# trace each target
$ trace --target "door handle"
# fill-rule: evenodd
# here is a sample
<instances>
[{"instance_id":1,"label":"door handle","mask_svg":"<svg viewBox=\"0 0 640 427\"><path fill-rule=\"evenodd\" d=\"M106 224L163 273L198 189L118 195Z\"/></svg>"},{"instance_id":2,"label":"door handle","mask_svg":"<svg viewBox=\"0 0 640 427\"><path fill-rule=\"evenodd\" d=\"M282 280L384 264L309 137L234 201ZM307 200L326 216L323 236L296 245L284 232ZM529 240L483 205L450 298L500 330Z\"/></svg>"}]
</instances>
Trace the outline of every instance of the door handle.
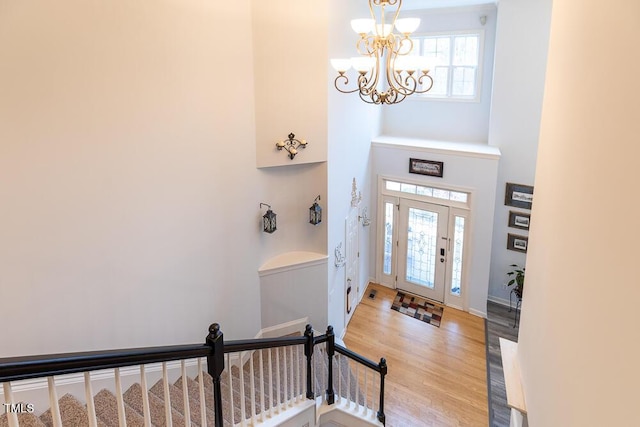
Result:
<instances>
[{"instance_id":1,"label":"door handle","mask_svg":"<svg viewBox=\"0 0 640 427\"><path fill-rule=\"evenodd\" d=\"M440 252L441 260L440 258L441 263L444 263L445 261L445 250L446 249L442 248L441 247Z\"/></svg>"}]
</instances>

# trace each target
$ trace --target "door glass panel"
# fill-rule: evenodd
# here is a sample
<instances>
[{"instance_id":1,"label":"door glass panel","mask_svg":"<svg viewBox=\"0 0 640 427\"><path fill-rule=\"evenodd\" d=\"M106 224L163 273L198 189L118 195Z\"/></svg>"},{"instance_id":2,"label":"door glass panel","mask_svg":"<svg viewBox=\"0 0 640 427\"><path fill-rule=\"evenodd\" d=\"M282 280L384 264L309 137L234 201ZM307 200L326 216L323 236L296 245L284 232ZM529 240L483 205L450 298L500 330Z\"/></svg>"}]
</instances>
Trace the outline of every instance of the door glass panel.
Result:
<instances>
[{"instance_id":1,"label":"door glass panel","mask_svg":"<svg viewBox=\"0 0 640 427\"><path fill-rule=\"evenodd\" d=\"M390 275L392 271L393 240L394 211L395 204L387 202L385 205L385 219L384 242L384 252L383 273L386 275Z\"/></svg>"},{"instance_id":2,"label":"door glass panel","mask_svg":"<svg viewBox=\"0 0 640 427\"><path fill-rule=\"evenodd\" d=\"M437 236L438 214L436 213L414 208L409 208L406 267L406 281L411 282L434 289L435 268L437 245Z\"/></svg>"},{"instance_id":3,"label":"door glass panel","mask_svg":"<svg viewBox=\"0 0 640 427\"><path fill-rule=\"evenodd\" d=\"M452 295L460 296L461 290L462 275L463 253L465 218L457 216L455 218L453 244L453 258L452 269L451 292Z\"/></svg>"}]
</instances>

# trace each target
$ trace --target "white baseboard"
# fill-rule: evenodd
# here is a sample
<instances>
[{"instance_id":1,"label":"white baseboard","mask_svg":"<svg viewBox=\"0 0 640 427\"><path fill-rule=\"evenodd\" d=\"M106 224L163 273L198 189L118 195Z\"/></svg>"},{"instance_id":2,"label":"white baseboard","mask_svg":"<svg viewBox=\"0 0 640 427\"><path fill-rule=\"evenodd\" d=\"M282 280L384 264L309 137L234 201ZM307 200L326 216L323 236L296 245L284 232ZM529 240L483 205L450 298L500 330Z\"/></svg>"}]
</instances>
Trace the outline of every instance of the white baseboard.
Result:
<instances>
[{"instance_id":1,"label":"white baseboard","mask_svg":"<svg viewBox=\"0 0 640 427\"><path fill-rule=\"evenodd\" d=\"M478 317L485 318L487 317L487 313L482 311L470 308L469 311L469 313Z\"/></svg>"},{"instance_id":2,"label":"white baseboard","mask_svg":"<svg viewBox=\"0 0 640 427\"><path fill-rule=\"evenodd\" d=\"M502 305L506 307L509 307L509 301L505 299L489 295L488 298L489 301Z\"/></svg>"}]
</instances>

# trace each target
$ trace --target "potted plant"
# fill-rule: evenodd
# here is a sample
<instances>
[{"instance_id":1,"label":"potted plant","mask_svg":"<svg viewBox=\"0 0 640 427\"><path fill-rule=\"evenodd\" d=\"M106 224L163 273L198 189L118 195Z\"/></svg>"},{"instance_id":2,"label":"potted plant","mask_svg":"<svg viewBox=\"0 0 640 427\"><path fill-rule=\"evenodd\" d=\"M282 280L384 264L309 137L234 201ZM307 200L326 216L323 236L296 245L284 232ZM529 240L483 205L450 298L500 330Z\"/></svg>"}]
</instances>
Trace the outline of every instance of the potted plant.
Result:
<instances>
[{"instance_id":1,"label":"potted plant","mask_svg":"<svg viewBox=\"0 0 640 427\"><path fill-rule=\"evenodd\" d=\"M506 274L511 278L507 284L508 287L515 285L513 291L518 298L522 298L523 290L525 275L525 268L521 267L516 264L511 264L512 270Z\"/></svg>"}]
</instances>

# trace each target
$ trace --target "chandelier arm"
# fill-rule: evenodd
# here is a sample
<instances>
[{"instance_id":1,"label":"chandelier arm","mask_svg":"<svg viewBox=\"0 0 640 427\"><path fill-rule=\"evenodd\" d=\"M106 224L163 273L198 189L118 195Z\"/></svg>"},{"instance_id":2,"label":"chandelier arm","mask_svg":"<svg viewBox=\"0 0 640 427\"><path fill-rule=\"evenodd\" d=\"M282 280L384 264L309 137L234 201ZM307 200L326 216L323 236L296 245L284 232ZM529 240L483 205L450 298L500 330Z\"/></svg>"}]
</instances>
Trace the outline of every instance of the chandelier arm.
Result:
<instances>
[{"instance_id":1,"label":"chandelier arm","mask_svg":"<svg viewBox=\"0 0 640 427\"><path fill-rule=\"evenodd\" d=\"M370 96L374 92L376 91L376 80L367 79L366 74L361 73L358 78L359 89L360 93L366 96Z\"/></svg>"},{"instance_id":2,"label":"chandelier arm","mask_svg":"<svg viewBox=\"0 0 640 427\"><path fill-rule=\"evenodd\" d=\"M407 36L403 36L402 38L392 35L393 37L389 43L389 50L393 52L394 54L399 55L407 56L413 51L414 43L412 39ZM402 52L402 46L405 41L409 43L408 49L404 52Z\"/></svg>"},{"instance_id":3,"label":"chandelier arm","mask_svg":"<svg viewBox=\"0 0 640 427\"><path fill-rule=\"evenodd\" d=\"M419 84L423 84L423 80L425 77L429 80L429 84L425 89L417 90L414 92L419 93L425 93L432 89L434 82L432 77L428 74L423 74L423 75L419 77L417 81Z\"/></svg>"},{"instance_id":4,"label":"chandelier arm","mask_svg":"<svg viewBox=\"0 0 640 427\"><path fill-rule=\"evenodd\" d=\"M369 36L364 36L359 39L356 46L357 48L357 52L361 55L365 56L369 56L373 55L376 49L376 38L372 35L367 35ZM364 49L361 48L364 44Z\"/></svg>"},{"instance_id":5,"label":"chandelier arm","mask_svg":"<svg viewBox=\"0 0 640 427\"><path fill-rule=\"evenodd\" d=\"M393 15L392 25L395 26L396 21L398 17L402 4L402 0L399 0L397 1L398 5L395 12L394 17ZM387 2L391 5L394 5L396 2L394 1L393 3L389 2Z\"/></svg>"},{"instance_id":6,"label":"chandelier arm","mask_svg":"<svg viewBox=\"0 0 640 427\"><path fill-rule=\"evenodd\" d=\"M366 78L366 76L362 74L359 75L358 80L359 91L362 95L366 96L370 96L375 90L376 92L376 88L375 84Z\"/></svg>"},{"instance_id":7,"label":"chandelier arm","mask_svg":"<svg viewBox=\"0 0 640 427\"><path fill-rule=\"evenodd\" d=\"M380 77L381 54L381 50L377 50L375 54L376 61L375 66L372 77L371 82L370 88L374 89L377 88Z\"/></svg>"},{"instance_id":8,"label":"chandelier arm","mask_svg":"<svg viewBox=\"0 0 640 427\"><path fill-rule=\"evenodd\" d=\"M367 99L366 95L361 92L360 91L359 95L362 101L363 101L369 104L379 104L379 102L375 102L375 100L373 94L369 95Z\"/></svg>"},{"instance_id":9,"label":"chandelier arm","mask_svg":"<svg viewBox=\"0 0 640 427\"><path fill-rule=\"evenodd\" d=\"M415 93L418 87L418 82L413 72L412 74L408 74L404 80L403 85L402 84L403 91L402 92L407 94L408 95Z\"/></svg>"},{"instance_id":10,"label":"chandelier arm","mask_svg":"<svg viewBox=\"0 0 640 427\"><path fill-rule=\"evenodd\" d=\"M373 22L377 22L377 21L374 10L374 5L377 6L381 6L381 4L380 0L369 0L369 6L371 18L375 21ZM374 29L375 31L375 26Z\"/></svg>"},{"instance_id":11,"label":"chandelier arm","mask_svg":"<svg viewBox=\"0 0 640 427\"><path fill-rule=\"evenodd\" d=\"M401 73L395 72L394 67L395 61L399 55L408 55L408 53L402 53L400 52L403 41L408 39L411 44L411 48L409 52L412 50L413 42L410 38L406 37L402 39L395 38L392 42L386 65L386 77L390 87L392 87L399 92L401 92L406 95L410 95L415 92L416 85L414 80L413 86L408 84L410 75L404 82L400 79Z\"/></svg>"},{"instance_id":12,"label":"chandelier arm","mask_svg":"<svg viewBox=\"0 0 640 427\"><path fill-rule=\"evenodd\" d=\"M403 94L405 97L414 93L417 87L417 83L412 75L407 76L403 82L400 78L401 74L394 70L390 60L388 60L386 66L386 76L389 87L399 93Z\"/></svg>"},{"instance_id":13,"label":"chandelier arm","mask_svg":"<svg viewBox=\"0 0 640 427\"><path fill-rule=\"evenodd\" d=\"M334 81L334 85L337 90L343 93L353 93L359 91L360 89L361 88L357 87L353 89L348 89L344 90L339 87L338 88L339 80L344 80L343 86L344 85L345 86L349 84L349 80L347 76L343 74L339 74Z\"/></svg>"},{"instance_id":14,"label":"chandelier arm","mask_svg":"<svg viewBox=\"0 0 640 427\"><path fill-rule=\"evenodd\" d=\"M396 4L399 1L400 1L401 4L401 0L375 0L372 1L370 0L370 3L372 3L378 6L379 6L383 3L385 3L392 6Z\"/></svg>"}]
</instances>

